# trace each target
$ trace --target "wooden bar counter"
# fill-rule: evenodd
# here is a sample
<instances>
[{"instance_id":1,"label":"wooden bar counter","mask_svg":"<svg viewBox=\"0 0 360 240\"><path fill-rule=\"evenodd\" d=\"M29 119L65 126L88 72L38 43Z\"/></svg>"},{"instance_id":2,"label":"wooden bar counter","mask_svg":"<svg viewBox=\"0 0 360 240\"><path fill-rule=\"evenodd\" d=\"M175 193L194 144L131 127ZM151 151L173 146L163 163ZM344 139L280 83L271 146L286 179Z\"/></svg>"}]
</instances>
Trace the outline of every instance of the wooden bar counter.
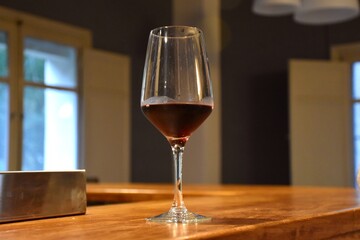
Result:
<instances>
[{"instance_id":1,"label":"wooden bar counter","mask_svg":"<svg viewBox=\"0 0 360 240\"><path fill-rule=\"evenodd\" d=\"M156 215L168 210L171 204L171 197L167 199L97 206L88 207L86 215L71 216L0 224L0 239L45 239L49 240L66 239L105 239L109 240L116 239L269 239L297 239L337 239L360 239L360 199L356 190L348 188L331 188L264 186L215 186L211 187L189 186L189 196L185 195L185 201L189 210L212 217L212 221L198 224L170 224L148 223L144 219L150 216ZM199 190L204 189L203 194L191 195L192 190ZM154 189L149 184L148 189Z\"/></svg>"},{"instance_id":2,"label":"wooden bar counter","mask_svg":"<svg viewBox=\"0 0 360 240\"><path fill-rule=\"evenodd\" d=\"M102 183L100 184L96 183L94 184L87 184L87 198L90 203L94 202L117 203L134 202L150 200L154 200L171 199L173 196L173 184L154 184L132 183ZM253 189L254 187L241 186L237 185L196 185L192 184L190 185L184 184L184 195L188 197L218 196L236 196L245 194L247 189Z\"/></svg>"}]
</instances>

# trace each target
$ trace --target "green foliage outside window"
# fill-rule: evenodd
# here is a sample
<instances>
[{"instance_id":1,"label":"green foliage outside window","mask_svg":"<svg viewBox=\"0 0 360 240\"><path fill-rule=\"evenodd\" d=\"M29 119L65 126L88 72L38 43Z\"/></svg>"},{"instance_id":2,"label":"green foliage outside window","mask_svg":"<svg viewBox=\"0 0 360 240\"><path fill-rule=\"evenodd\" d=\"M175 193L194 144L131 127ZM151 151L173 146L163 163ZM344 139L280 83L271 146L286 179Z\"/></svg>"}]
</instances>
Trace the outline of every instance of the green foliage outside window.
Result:
<instances>
[{"instance_id":1,"label":"green foliage outside window","mask_svg":"<svg viewBox=\"0 0 360 240\"><path fill-rule=\"evenodd\" d=\"M7 60L8 58L7 54L7 50L5 47L4 49L0 49L0 77L4 77L8 76L8 64Z\"/></svg>"},{"instance_id":2,"label":"green foliage outside window","mask_svg":"<svg viewBox=\"0 0 360 240\"><path fill-rule=\"evenodd\" d=\"M28 81L38 83L44 83L44 69L45 59L33 57L25 54L24 59L24 77L26 81Z\"/></svg>"},{"instance_id":3,"label":"green foliage outside window","mask_svg":"<svg viewBox=\"0 0 360 240\"><path fill-rule=\"evenodd\" d=\"M24 116L25 116L23 124L23 163L22 170L39 170L43 169L44 161L44 127L45 123L44 108L44 98L45 91L43 88L31 87L26 87L24 93ZM38 83L44 83L44 72L45 60L31 56L25 55L24 64L24 77L26 81Z\"/></svg>"}]
</instances>

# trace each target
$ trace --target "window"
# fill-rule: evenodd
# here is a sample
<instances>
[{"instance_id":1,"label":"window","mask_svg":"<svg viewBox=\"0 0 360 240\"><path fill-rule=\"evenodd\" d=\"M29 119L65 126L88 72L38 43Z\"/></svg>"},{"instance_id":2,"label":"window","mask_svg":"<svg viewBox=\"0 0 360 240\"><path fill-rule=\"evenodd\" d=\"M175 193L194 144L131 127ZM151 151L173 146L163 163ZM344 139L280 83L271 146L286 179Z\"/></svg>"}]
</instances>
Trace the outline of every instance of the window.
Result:
<instances>
[{"instance_id":1,"label":"window","mask_svg":"<svg viewBox=\"0 0 360 240\"><path fill-rule=\"evenodd\" d=\"M24 117L22 125L23 138L22 141L22 170L57 169L73 169L77 167L77 111L78 107L77 72L77 52L75 48L69 46L57 44L52 42L31 38L25 38L24 43L24 54L23 63L25 85L23 89L23 109Z\"/></svg>"},{"instance_id":2,"label":"window","mask_svg":"<svg viewBox=\"0 0 360 240\"><path fill-rule=\"evenodd\" d=\"M359 169L360 165L360 62L355 62L353 65L353 69L352 88L352 92L353 114L353 122L354 146L354 150L355 168L356 174Z\"/></svg>"},{"instance_id":3,"label":"window","mask_svg":"<svg viewBox=\"0 0 360 240\"><path fill-rule=\"evenodd\" d=\"M79 116L80 97L79 78L79 68L80 54L84 48L89 47L91 43L90 33L86 30L66 25L18 12L0 8L0 143L0 171L9 170L60 170L75 169L81 167L80 145Z\"/></svg>"}]
</instances>

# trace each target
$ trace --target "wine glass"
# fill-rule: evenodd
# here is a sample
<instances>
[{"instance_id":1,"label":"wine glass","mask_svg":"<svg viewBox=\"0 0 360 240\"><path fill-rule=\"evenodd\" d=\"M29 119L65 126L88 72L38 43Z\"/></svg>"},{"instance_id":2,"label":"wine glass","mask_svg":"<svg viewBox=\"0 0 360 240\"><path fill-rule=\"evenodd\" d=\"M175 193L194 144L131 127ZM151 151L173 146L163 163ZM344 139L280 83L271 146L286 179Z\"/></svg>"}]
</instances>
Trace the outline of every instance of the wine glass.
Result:
<instances>
[{"instance_id":1,"label":"wine glass","mask_svg":"<svg viewBox=\"0 0 360 240\"><path fill-rule=\"evenodd\" d=\"M173 155L174 167L174 199L171 207L169 211L160 215L146 219L149 221L158 222L193 223L210 220L210 218L188 211L184 203L182 193L182 158L185 145L193 131L199 127L211 113L214 105L212 89L203 35L202 31L196 27L180 26L167 26L153 29L150 33L145 63L141 96L141 107L142 111L146 117L167 139L171 146Z\"/></svg>"}]
</instances>

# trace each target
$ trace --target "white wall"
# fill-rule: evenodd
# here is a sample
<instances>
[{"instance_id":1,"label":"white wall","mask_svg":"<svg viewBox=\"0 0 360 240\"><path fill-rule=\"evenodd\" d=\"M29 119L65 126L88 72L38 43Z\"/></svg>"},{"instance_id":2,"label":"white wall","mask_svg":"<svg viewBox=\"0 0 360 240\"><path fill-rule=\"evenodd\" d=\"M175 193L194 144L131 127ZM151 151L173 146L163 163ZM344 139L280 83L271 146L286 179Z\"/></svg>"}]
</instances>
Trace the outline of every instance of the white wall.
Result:
<instances>
[{"instance_id":1,"label":"white wall","mask_svg":"<svg viewBox=\"0 0 360 240\"><path fill-rule=\"evenodd\" d=\"M128 182L130 179L130 87L130 58L125 55L115 54L97 50L89 49L84 53L83 92L83 113L82 125L84 128L84 135L83 137L85 146L83 156L85 168L88 176L98 177L101 182Z\"/></svg>"},{"instance_id":2,"label":"white wall","mask_svg":"<svg viewBox=\"0 0 360 240\"><path fill-rule=\"evenodd\" d=\"M297 60L293 60L290 64L289 90L290 94L290 132L291 154L291 168L292 184L297 185L345 186L354 186L354 165L352 152L351 113L350 74L350 65L343 62Z\"/></svg>"}]
</instances>

